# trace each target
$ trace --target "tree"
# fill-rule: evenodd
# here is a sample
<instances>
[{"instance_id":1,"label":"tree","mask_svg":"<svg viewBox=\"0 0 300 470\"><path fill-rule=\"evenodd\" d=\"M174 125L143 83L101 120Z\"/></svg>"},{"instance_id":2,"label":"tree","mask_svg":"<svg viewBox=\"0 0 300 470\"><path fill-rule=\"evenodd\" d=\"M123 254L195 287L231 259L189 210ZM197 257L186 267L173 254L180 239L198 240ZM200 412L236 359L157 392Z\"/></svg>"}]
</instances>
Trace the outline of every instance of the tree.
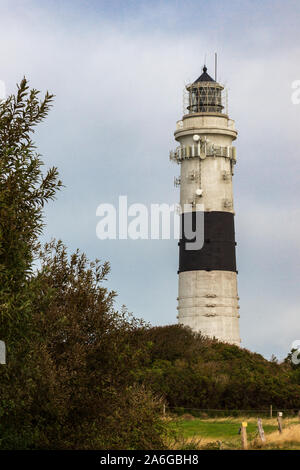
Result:
<instances>
[{"instance_id":1,"label":"tree","mask_svg":"<svg viewBox=\"0 0 300 470\"><path fill-rule=\"evenodd\" d=\"M138 341L133 331L145 328L144 324L127 314L126 308L117 313L113 306L115 293L107 291L103 284L109 271L109 263L90 262L78 251L69 257L62 242L52 242L41 249L38 242L43 226L43 209L46 202L54 198L57 190L62 186L55 167L43 174L43 164L31 138L35 126L47 116L53 97L48 93L40 103L37 90L29 90L27 80L23 79L16 94L0 104L0 338L6 341L8 353L8 364L0 369L0 449L40 449L163 448L165 427L160 417L160 401L142 385L135 382L135 369L140 368L148 348ZM36 259L39 267L33 268Z\"/></svg>"},{"instance_id":2,"label":"tree","mask_svg":"<svg viewBox=\"0 0 300 470\"><path fill-rule=\"evenodd\" d=\"M26 319L30 312L30 299L25 286L32 269L34 251L43 227L43 208L46 202L54 198L56 191L63 185L58 177L57 168L53 167L43 174L43 163L31 138L34 128L47 116L54 96L47 92L44 98L39 102L39 91L34 89L29 90L28 81L24 78L18 86L17 94L9 96L7 100L0 102L0 338L6 341L9 355L13 342L23 334L26 327Z\"/></svg>"},{"instance_id":3,"label":"tree","mask_svg":"<svg viewBox=\"0 0 300 470\"><path fill-rule=\"evenodd\" d=\"M159 400L141 384L134 383L134 371L142 364L145 350L135 343L134 332L145 327L142 322L130 316L124 308L120 314L113 309L115 293L108 290L102 285L109 271L108 263L89 263L85 256L77 251L69 259L65 245L53 242L40 251L40 269L31 279L30 286L32 294L32 315L30 321L30 333L18 345L18 361L8 364L10 379L2 389L2 396L12 398L10 388L13 382L14 408L1 417L0 426L3 448L66 449L82 449L163 448L165 427L160 417L162 406ZM19 359L23 355L26 361Z\"/></svg>"}]
</instances>

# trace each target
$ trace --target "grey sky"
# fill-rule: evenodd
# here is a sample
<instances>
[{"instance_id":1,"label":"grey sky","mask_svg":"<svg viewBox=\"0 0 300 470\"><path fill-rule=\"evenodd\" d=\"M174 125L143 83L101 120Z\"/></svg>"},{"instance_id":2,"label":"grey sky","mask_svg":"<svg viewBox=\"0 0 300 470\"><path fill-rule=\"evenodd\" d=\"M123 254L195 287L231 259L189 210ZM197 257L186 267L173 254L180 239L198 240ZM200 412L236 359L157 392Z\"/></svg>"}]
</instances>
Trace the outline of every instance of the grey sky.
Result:
<instances>
[{"instance_id":1,"label":"grey sky","mask_svg":"<svg viewBox=\"0 0 300 470\"><path fill-rule=\"evenodd\" d=\"M182 93L185 83L198 77L206 53L208 69L212 73L214 51L219 53L219 80L229 88L229 114L235 120L239 135L237 142L238 160L234 181L242 345L267 356L274 353L282 358L294 340L300 339L299 240L300 106L291 103L292 82L300 78L300 57L299 32L300 4L295 1L167 1L31 1L1 0L0 5L1 28L0 32L1 80L5 81L8 93L15 91L15 84L25 74L33 86L56 94L55 107L35 137L47 165L57 165L66 188L58 195L58 200L47 207L47 227L44 238L59 237L73 250L79 247L91 258L99 257L110 261L112 270L108 285L119 292L118 305L125 304L134 315L158 325L176 322L178 248L176 241L99 241L96 237L96 208L102 202L116 203L119 195L128 195L129 203L175 203L179 198L178 189L173 189L173 178L180 170L168 161L168 151L177 145L172 138L176 121L182 117Z\"/></svg>"}]
</instances>

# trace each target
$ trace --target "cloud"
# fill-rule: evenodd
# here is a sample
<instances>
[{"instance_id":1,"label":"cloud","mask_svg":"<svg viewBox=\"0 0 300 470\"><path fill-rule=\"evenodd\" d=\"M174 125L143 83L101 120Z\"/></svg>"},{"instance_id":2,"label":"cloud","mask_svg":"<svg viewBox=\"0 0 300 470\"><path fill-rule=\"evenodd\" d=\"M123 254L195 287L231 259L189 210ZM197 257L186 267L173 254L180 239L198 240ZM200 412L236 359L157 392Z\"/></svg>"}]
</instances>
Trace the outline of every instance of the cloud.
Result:
<instances>
[{"instance_id":1,"label":"cloud","mask_svg":"<svg viewBox=\"0 0 300 470\"><path fill-rule=\"evenodd\" d=\"M5 82L2 80L0 80L0 101L5 99L6 97L6 91Z\"/></svg>"}]
</instances>

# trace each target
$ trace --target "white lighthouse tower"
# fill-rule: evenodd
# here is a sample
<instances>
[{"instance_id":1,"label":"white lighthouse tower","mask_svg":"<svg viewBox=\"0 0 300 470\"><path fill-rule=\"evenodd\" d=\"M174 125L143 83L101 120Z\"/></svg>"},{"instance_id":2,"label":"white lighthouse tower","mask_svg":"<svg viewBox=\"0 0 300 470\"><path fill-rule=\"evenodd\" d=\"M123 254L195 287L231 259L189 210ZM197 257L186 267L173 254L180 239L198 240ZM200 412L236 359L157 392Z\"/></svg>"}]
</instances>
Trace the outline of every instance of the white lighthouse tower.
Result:
<instances>
[{"instance_id":1,"label":"white lighthouse tower","mask_svg":"<svg viewBox=\"0 0 300 470\"><path fill-rule=\"evenodd\" d=\"M194 82L186 86L189 98L186 113L178 123L174 135L180 146L170 153L170 158L181 166L181 175L175 181L180 187L180 195L182 236L179 243L179 266L178 321L195 331L231 344L240 345L239 324L239 313L235 248L234 213L232 181L233 171L236 160L236 149L231 145L237 136L234 123L223 111L222 98L223 87L209 76L204 65L202 75ZM202 207L202 220L204 220L204 243L201 249L187 249L185 234L185 226L191 222L194 226L197 215L198 207Z\"/></svg>"}]
</instances>

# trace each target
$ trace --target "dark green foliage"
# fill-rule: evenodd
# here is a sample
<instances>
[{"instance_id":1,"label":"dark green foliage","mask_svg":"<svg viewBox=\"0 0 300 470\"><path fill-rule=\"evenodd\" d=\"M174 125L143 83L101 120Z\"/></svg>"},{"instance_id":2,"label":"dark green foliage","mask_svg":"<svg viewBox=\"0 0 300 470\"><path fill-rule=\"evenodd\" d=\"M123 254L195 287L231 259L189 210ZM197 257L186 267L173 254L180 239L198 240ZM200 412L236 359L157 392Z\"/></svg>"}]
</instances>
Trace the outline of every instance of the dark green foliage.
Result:
<instances>
[{"instance_id":1,"label":"dark green foliage","mask_svg":"<svg viewBox=\"0 0 300 470\"><path fill-rule=\"evenodd\" d=\"M134 382L133 373L141 364L144 352L135 341L135 331L143 329L143 324L127 314L126 310L120 313L113 310L114 293L103 287L103 282L109 271L108 263L89 263L84 255L77 252L69 259L64 244L51 242L40 254L41 268L31 280L31 288L33 293L31 327L25 341L20 341L14 352L14 360L9 361L7 371L10 381L2 380L2 398L7 397L13 404L13 408L2 401L2 416L0 422L0 434L2 438L2 448L67 449L79 449L162 448L165 426L160 418L162 406L149 390Z\"/></svg>"},{"instance_id":2,"label":"dark green foliage","mask_svg":"<svg viewBox=\"0 0 300 470\"><path fill-rule=\"evenodd\" d=\"M163 327L156 327L144 332L145 342L150 340L151 350L146 368L140 371L140 380L151 386L153 391L163 393L170 407L235 410L260 409L267 409L271 403L277 408L300 408L300 386L295 385L295 373L288 363L278 364L274 361L268 361L260 355L235 346L207 339L192 332L187 328L176 325Z\"/></svg>"},{"instance_id":3,"label":"dark green foliage","mask_svg":"<svg viewBox=\"0 0 300 470\"><path fill-rule=\"evenodd\" d=\"M152 361L161 359L169 361L174 361L181 358L183 351L186 358L192 359L196 352L201 352L205 338L198 334L193 334L190 329L183 328L178 324L161 327L153 327L148 329L143 332L143 341L146 341L150 347L151 351L151 359ZM177 341L174 341L175 337Z\"/></svg>"}]
</instances>

